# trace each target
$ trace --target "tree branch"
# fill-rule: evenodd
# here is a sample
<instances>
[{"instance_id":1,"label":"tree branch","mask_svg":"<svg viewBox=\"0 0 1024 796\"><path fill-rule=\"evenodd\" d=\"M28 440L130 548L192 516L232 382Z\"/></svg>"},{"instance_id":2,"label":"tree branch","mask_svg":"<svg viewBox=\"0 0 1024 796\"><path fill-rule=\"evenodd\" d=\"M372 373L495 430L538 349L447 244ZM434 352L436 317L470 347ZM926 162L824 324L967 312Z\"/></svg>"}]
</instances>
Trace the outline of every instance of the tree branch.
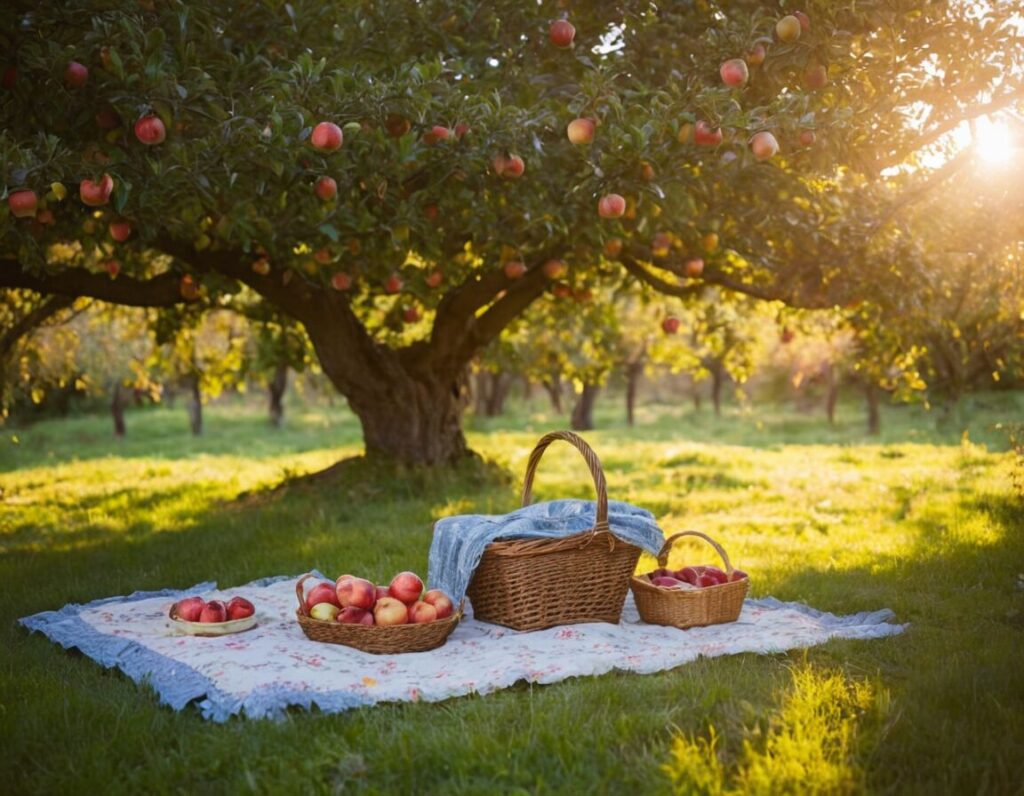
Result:
<instances>
[{"instance_id":1,"label":"tree branch","mask_svg":"<svg viewBox=\"0 0 1024 796\"><path fill-rule=\"evenodd\" d=\"M61 295L49 297L15 323L0 336L0 360L9 353L20 338L41 326L44 322L57 313L71 306L76 299L72 296L65 296Z\"/></svg>"},{"instance_id":2,"label":"tree branch","mask_svg":"<svg viewBox=\"0 0 1024 796\"><path fill-rule=\"evenodd\" d=\"M36 274L25 271L16 259L0 259L0 287L22 288L46 295L56 295L73 297L84 296L123 305L142 307L169 307L186 301L181 295L179 277L168 272L143 280L124 275L112 279L105 274L94 273L81 268L68 268L52 273Z\"/></svg>"}]
</instances>

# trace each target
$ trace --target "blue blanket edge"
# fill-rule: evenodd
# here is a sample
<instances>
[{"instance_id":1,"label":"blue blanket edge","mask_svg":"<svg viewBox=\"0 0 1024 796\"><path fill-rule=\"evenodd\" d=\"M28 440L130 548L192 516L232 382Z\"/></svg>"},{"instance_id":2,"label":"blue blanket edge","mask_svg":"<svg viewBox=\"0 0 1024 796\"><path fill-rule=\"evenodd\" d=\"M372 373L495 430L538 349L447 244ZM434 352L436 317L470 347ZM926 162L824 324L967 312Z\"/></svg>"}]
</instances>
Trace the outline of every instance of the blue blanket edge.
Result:
<instances>
[{"instance_id":1,"label":"blue blanket edge","mask_svg":"<svg viewBox=\"0 0 1024 796\"><path fill-rule=\"evenodd\" d=\"M251 719L283 719L285 707L299 706L309 710L315 705L323 712L332 713L374 704L377 700L370 696L338 691L326 694L286 688L267 688L252 692L247 698L239 699L217 688L211 680L194 668L152 650L139 643L99 632L80 617L80 612L114 602L131 602L158 597L179 598L216 589L218 584L210 580L185 589L167 589L155 591L137 591L129 595L103 598L84 604L69 604L56 611L46 611L18 619L18 623L31 632L38 632L67 649L76 648L105 668L118 668L137 684L149 683L162 703L178 711L196 699L203 718L217 722L225 722L233 716L242 714ZM837 629L873 626L872 638L897 635L909 625L887 623L895 616L890 608L841 616L818 610L799 602L784 602L772 597L745 600L747 605L769 608L789 608ZM283 575L261 578L234 588L257 587L300 577ZM315 570L311 573L320 578L327 577Z\"/></svg>"}]
</instances>

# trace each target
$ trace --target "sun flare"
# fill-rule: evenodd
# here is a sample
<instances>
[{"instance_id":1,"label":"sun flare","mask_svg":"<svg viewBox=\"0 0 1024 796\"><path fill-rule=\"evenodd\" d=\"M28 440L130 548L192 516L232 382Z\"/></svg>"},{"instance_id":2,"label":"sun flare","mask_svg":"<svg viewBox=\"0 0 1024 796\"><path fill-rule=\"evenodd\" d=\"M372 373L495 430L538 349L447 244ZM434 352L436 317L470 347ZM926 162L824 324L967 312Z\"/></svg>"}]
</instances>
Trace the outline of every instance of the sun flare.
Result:
<instances>
[{"instance_id":1,"label":"sun flare","mask_svg":"<svg viewBox=\"0 0 1024 796\"><path fill-rule=\"evenodd\" d=\"M1000 122L993 122L987 118L983 117L978 120L975 143L980 158L987 163L994 165L1003 165L1008 163L1014 158L1015 152L1013 136L1008 126Z\"/></svg>"}]
</instances>

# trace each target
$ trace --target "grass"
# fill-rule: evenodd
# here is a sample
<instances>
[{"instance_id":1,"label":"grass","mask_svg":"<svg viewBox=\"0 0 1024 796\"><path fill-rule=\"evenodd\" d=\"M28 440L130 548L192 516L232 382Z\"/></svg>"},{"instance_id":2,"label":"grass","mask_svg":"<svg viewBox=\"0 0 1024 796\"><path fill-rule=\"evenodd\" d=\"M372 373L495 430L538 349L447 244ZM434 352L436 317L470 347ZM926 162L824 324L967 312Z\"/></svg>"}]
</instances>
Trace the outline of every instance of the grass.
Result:
<instances>
[{"instance_id":1,"label":"grass","mask_svg":"<svg viewBox=\"0 0 1024 796\"><path fill-rule=\"evenodd\" d=\"M231 402L209 408L205 437L190 439L182 409L132 412L126 440L110 439L106 418L80 417L2 431L0 450L0 775L8 792L504 793L761 792L1020 792L1024 787L1020 750L1024 744L1024 506L1010 485L1015 459L998 424L1023 415L1024 397L1006 394L977 402L968 434L939 430L921 408L886 409L881 439L864 438L859 406L843 406L836 428L785 409L729 410L721 420L673 406L643 406L635 430L623 426L619 405L601 404L598 430L587 435L605 462L612 496L650 507L668 532L696 526L718 537L753 578L753 591L842 613L888 607L912 627L902 636L872 641L839 641L786 655L744 655L703 660L654 676L614 674L428 704L395 704L330 716L294 711L282 722L205 723L193 708L177 713L158 705L154 693L13 625L20 615L140 589L184 587L209 578L228 586L269 574L353 570L382 578L402 568L425 570L432 521L451 512L510 510L530 446L543 431L564 424L538 402L497 419L467 423L471 445L515 476L483 479L477 471L402 479L373 476L326 489L239 500L237 495L277 483L286 474L319 468L359 450L358 428L345 410L295 406L284 431L266 430L261 409ZM583 462L567 447L546 453L536 485L540 497L590 495ZM696 547L679 551L677 560L711 557Z\"/></svg>"}]
</instances>

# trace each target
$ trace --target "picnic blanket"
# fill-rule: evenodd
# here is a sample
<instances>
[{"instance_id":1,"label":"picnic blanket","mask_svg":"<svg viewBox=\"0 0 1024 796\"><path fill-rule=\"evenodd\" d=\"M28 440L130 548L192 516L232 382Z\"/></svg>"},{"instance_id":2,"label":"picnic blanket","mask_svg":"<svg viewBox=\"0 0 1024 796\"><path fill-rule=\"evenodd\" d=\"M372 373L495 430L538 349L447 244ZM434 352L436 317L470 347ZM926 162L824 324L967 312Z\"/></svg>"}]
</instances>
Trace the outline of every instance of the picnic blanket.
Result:
<instances>
[{"instance_id":1,"label":"picnic blanket","mask_svg":"<svg viewBox=\"0 0 1024 796\"><path fill-rule=\"evenodd\" d=\"M429 557L428 582L430 588L440 588L457 603L461 600L488 544L496 540L559 538L592 529L595 523L596 505L594 501L575 499L562 499L536 503L503 515L459 515L440 519L435 525ZM636 545L656 556L665 540L652 512L624 502L611 500L607 502L610 531L622 541Z\"/></svg>"},{"instance_id":2,"label":"picnic blanket","mask_svg":"<svg viewBox=\"0 0 1024 796\"><path fill-rule=\"evenodd\" d=\"M76 648L105 667L116 667L137 683L148 683L161 702L179 710L195 700L204 718L222 722L235 715L251 718L280 717L290 705L336 712L385 701L436 701L472 693L484 694L522 681L545 683L621 670L645 674L673 668L698 658L745 652L772 653L820 644L832 638L871 639L900 633L906 626L891 623L891 610L840 616L769 598L747 600L737 623L684 630L640 623L630 594L621 624L581 624L531 632L519 632L466 618L444 646L429 652L395 655L371 655L346 647L308 641L295 620L294 576L261 579L227 591L250 598L257 606L258 626L244 633L214 638L175 635L166 614L172 602L195 593L208 599L224 597L210 581L188 589L141 592L40 613L19 620L22 625L68 648Z\"/></svg>"}]
</instances>

